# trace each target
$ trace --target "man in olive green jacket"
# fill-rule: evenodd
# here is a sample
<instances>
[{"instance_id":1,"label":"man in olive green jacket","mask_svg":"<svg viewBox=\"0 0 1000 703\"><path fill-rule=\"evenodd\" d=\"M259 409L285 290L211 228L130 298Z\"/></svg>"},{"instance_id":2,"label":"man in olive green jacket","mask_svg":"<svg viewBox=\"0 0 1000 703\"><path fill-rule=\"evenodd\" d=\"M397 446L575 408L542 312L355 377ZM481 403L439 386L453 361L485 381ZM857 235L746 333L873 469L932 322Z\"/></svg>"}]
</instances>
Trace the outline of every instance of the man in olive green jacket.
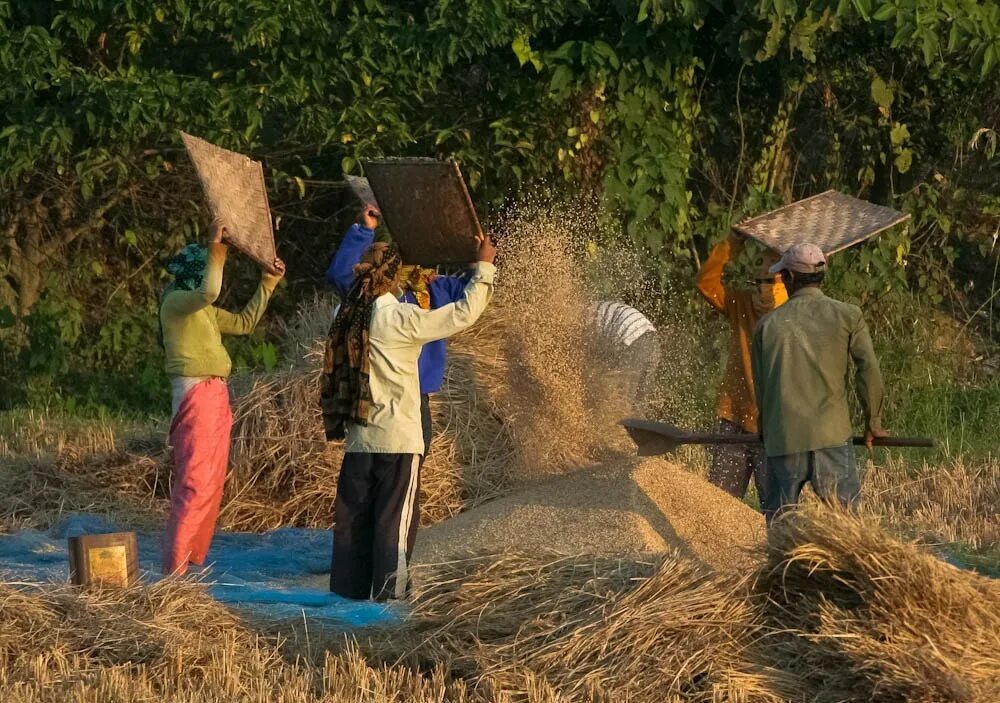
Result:
<instances>
[{"instance_id":1,"label":"man in olive green jacket","mask_svg":"<svg viewBox=\"0 0 1000 703\"><path fill-rule=\"evenodd\" d=\"M873 438L888 435L882 428L883 382L867 326L859 307L828 298L820 289L826 266L825 255L817 245L805 243L792 246L770 270L780 274L790 294L788 302L762 318L755 330L751 350L751 362L769 478L763 502L766 519L770 520L783 508L796 503L807 480L821 499L849 506L857 500L860 488L853 447L847 384L850 360L855 366L855 385L865 418L865 435L869 448Z\"/></svg>"}]
</instances>

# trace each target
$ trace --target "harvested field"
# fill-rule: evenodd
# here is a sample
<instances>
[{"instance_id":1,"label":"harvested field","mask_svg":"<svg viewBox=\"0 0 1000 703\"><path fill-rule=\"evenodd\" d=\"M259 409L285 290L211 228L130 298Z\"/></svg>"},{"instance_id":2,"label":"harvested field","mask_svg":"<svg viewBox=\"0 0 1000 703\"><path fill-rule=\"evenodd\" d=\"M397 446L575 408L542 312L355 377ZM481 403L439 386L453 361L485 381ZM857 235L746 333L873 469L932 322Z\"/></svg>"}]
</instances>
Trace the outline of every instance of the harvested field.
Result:
<instances>
[{"instance_id":1,"label":"harvested field","mask_svg":"<svg viewBox=\"0 0 1000 703\"><path fill-rule=\"evenodd\" d=\"M542 552L480 556L427 568L408 620L397 630L359 632L357 640L338 632L283 626L284 637L263 635L210 599L197 583L172 581L121 591L89 591L50 585L0 584L0 700L21 703L76 701L250 703L572 703L624 701L795 703L804 701L993 703L1000 694L1000 592L997 582L950 567L912 545L894 539L872 523L812 505L781 520L760 552L760 567L739 577L721 578L680 555L622 558Z\"/></svg>"},{"instance_id":2,"label":"harvested field","mask_svg":"<svg viewBox=\"0 0 1000 703\"><path fill-rule=\"evenodd\" d=\"M551 551L564 554L586 553L611 555L648 554L676 551L685 557L720 570L746 569L753 549L765 539L764 521L759 514L680 466L658 459L624 460L531 485L419 533L414 558L417 563L439 562L474 553Z\"/></svg>"}]
</instances>

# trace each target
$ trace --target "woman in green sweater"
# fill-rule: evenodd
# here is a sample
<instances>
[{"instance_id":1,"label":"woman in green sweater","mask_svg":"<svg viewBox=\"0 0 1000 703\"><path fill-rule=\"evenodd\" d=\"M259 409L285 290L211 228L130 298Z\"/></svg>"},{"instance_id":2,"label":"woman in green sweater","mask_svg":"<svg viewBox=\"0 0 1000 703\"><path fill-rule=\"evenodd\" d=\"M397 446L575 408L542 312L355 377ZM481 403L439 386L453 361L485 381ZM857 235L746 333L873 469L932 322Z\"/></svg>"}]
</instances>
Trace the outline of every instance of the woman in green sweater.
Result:
<instances>
[{"instance_id":1,"label":"woman in green sweater","mask_svg":"<svg viewBox=\"0 0 1000 703\"><path fill-rule=\"evenodd\" d=\"M172 480L171 507L164 540L162 573L179 575L186 572L189 563L204 565L220 508L228 460L232 419L226 382L231 370L231 361L222 342L222 335L243 335L251 333L262 316L274 290L284 273L284 265L279 258L274 261L275 275L263 271L257 291L241 312L231 313L213 305L220 293L227 248L222 242L224 228L216 223L208 249L190 244L168 263L167 270L175 277L161 296L159 314L167 371L171 379L173 413L169 437L174 450L175 464Z\"/></svg>"}]
</instances>

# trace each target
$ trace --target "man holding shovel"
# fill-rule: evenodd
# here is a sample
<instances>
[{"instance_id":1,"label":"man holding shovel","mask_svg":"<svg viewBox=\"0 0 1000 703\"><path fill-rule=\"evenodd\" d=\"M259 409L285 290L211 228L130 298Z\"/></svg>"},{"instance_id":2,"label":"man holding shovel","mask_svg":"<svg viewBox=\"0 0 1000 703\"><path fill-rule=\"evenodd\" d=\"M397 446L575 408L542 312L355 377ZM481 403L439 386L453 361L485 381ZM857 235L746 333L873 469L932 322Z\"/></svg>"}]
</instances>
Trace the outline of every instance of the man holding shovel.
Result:
<instances>
[{"instance_id":1,"label":"man holding shovel","mask_svg":"<svg viewBox=\"0 0 1000 703\"><path fill-rule=\"evenodd\" d=\"M875 438L889 436L882 427L883 381L868 329L859 307L828 298L821 290L826 268L826 256L816 244L804 243L791 246L769 271L779 273L790 294L789 301L763 318L757 326L752 340L751 358L760 429L764 445L768 475L762 507L769 523L780 510L796 503L807 480L819 497L827 502L850 506L858 499L860 487L854 454L847 391L847 377L851 360L855 368L855 386L865 419L865 444L870 448Z\"/></svg>"}]
</instances>

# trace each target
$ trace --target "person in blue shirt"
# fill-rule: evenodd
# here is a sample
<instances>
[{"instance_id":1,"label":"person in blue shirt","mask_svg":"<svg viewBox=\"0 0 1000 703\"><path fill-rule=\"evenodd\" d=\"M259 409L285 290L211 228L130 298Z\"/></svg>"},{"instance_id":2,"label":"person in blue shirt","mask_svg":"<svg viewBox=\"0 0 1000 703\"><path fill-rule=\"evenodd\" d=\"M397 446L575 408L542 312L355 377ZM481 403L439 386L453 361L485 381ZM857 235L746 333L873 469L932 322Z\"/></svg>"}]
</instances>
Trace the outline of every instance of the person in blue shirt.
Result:
<instances>
[{"instance_id":1,"label":"person in blue shirt","mask_svg":"<svg viewBox=\"0 0 1000 703\"><path fill-rule=\"evenodd\" d=\"M359 263L363 254L373 243L381 214L374 204L369 203L363 207L359 221L348 229L334 255L326 274L326 280L343 299L354 284L354 266ZM438 275L432 271L411 265L404 270L404 288L402 300L426 309L435 309L462 300L469 276ZM444 339L424 344L418 359L418 372L420 385L422 426L426 457L429 450L432 431L429 395L440 390L444 379L446 355L446 343Z\"/></svg>"}]
</instances>

